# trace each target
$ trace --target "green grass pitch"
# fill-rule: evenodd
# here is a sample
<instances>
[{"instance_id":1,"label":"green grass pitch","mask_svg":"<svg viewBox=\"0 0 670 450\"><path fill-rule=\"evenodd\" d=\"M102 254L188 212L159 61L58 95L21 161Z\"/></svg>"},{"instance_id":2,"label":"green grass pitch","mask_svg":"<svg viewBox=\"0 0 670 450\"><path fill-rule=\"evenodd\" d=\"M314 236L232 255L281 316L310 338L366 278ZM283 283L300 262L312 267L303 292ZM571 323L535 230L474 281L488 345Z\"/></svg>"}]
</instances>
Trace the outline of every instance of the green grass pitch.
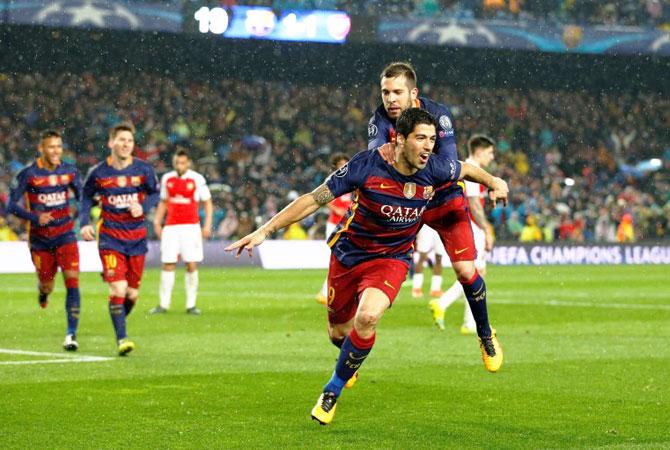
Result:
<instances>
[{"instance_id":1,"label":"green grass pitch","mask_svg":"<svg viewBox=\"0 0 670 450\"><path fill-rule=\"evenodd\" d=\"M0 387L0 449L13 448L309 448L449 448L534 449L555 448L670 449L670 268L666 266L592 267L491 267L488 278L490 315L505 351L505 364L497 375L484 371L476 339L458 334L463 305L456 303L447 313L448 330L440 332L432 326L426 300L412 300L406 287L381 323L375 348L363 367L358 385L342 394L334 422L325 428L310 420L309 413L333 368L337 350L327 340L324 308L313 301L325 271L266 271L258 269L201 269L199 305L205 313L199 318L184 314L183 271L178 272L171 312L160 317L146 314L157 302L158 270L146 272L138 307L129 318L128 330L138 347L128 358L116 358L112 327L107 312L106 288L97 274L83 274L79 356L113 357L102 361L70 362L61 348L65 325L61 279L46 311L38 309L34 275L0 275ZM50 355L11 354L7 350L54 353Z\"/></svg>"}]
</instances>

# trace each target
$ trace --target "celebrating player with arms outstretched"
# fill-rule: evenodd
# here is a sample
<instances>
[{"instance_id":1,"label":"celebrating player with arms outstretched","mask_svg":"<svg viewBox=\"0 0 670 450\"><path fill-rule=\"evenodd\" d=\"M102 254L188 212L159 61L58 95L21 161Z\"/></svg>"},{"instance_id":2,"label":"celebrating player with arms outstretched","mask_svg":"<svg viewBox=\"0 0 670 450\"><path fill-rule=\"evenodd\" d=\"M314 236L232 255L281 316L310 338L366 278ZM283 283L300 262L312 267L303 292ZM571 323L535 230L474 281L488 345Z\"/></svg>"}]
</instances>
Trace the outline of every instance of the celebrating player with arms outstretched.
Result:
<instances>
[{"instance_id":1,"label":"celebrating player with arms outstretched","mask_svg":"<svg viewBox=\"0 0 670 450\"><path fill-rule=\"evenodd\" d=\"M486 303L487 290L484 280L477 271L474 262L477 254L468 212L468 204L458 183L451 183L437 189L435 195L427 206L423 219L425 223L438 232L473 313L480 342L480 348L485 367L489 371L496 372L502 364L502 350L495 334L490 327ZM404 110L414 107L421 107L435 116L438 123L435 153L438 158L457 159L456 137L451 114L446 106L423 97L418 97L417 79L415 71L409 63L395 62L388 65L381 73L381 90L382 102L370 120L368 128L369 142L367 147L371 150L376 149L384 144L394 142L397 132L396 120Z\"/></svg>"},{"instance_id":2,"label":"celebrating player with arms outstretched","mask_svg":"<svg viewBox=\"0 0 670 450\"><path fill-rule=\"evenodd\" d=\"M83 239L94 240L95 232L90 224L90 210L95 201L99 202L102 210L98 227L98 248L103 267L103 278L109 285L109 311L115 331L119 355L124 356L135 348L135 344L126 337L126 317L131 311L137 301L147 248L146 237L145 214L151 207L158 191L158 184L155 172L147 163L132 157L134 146L134 129L131 125L121 124L111 129L109 137L110 156L90 170L84 183L80 215L81 231Z\"/></svg>"},{"instance_id":3,"label":"celebrating player with arms outstretched","mask_svg":"<svg viewBox=\"0 0 670 450\"><path fill-rule=\"evenodd\" d=\"M49 130L42 133L38 147L40 158L19 172L12 183L8 205L9 212L27 221L31 256L38 275L39 303L43 309L47 306L49 294L53 291L55 275L60 267L64 278L66 289L66 298L67 332L63 346L65 350L74 351L78 349L76 334L78 325L80 308L79 276L79 253L69 206L70 190L78 197L81 189L80 176L75 166L62 162L63 145L61 136L57 131ZM20 201L23 196L25 200L25 207L20 205Z\"/></svg>"},{"instance_id":4,"label":"celebrating player with arms outstretched","mask_svg":"<svg viewBox=\"0 0 670 450\"><path fill-rule=\"evenodd\" d=\"M226 250L249 251L263 242L268 235L311 214L335 198L347 192L354 192L353 205L330 239L331 257L328 278L328 315L330 340L341 349L335 369L311 413L313 418L323 424L330 423L334 416L336 402L345 384L356 372L369 354L375 341L376 325L395 299L407 272L411 260L414 240L427 204L437 188L464 177L484 184L490 188L492 199L507 197L507 184L502 180L491 176L481 169L455 160L431 157L436 137L435 119L426 111L412 107L404 112L397 120L398 137L395 147L398 161L395 166L386 165L378 152L365 151L355 155L349 163L334 173L320 186L310 193L299 197L257 230L229 246Z\"/></svg>"},{"instance_id":5,"label":"celebrating player with arms outstretched","mask_svg":"<svg viewBox=\"0 0 670 450\"><path fill-rule=\"evenodd\" d=\"M191 169L191 160L186 150L178 150L173 157L173 166L175 170L167 173L161 178L160 199L154 218L154 227L157 237L161 239L161 261L163 265L160 278L159 297L159 305L150 310L151 314L165 313L169 310L177 262L180 256L186 264L185 284L186 288L186 310L188 314L200 315L201 311L196 306L198 283L197 263L203 260L203 247L202 238L210 238L213 212L211 196L204 177ZM201 202L205 207L205 220L201 230L200 226L199 206ZM165 227L161 226L167 212Z\"/></svg>"}]
</instances>

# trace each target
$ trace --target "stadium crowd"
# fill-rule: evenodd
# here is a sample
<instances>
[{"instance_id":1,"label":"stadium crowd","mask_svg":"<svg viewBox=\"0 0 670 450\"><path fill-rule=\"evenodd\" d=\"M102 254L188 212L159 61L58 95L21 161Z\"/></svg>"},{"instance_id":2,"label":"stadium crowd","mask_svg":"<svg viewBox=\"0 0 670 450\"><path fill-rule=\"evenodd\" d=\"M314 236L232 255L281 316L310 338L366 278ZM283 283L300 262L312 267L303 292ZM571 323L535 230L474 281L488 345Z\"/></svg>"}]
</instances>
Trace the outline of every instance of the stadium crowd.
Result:
<instances>
[{"instance_id":1,"label":"stadium crowd","mask_svg":"<svg viewBox=\"0 0 670 450\"><path fill-rule=\"evenodd\" d=\"M129 120L137 127L137 156L149 161L160 175L168 170L175 149L187 149L210 184L215 205L214 236L222 240L246 235L301 192L313 189L329 172L328 155L339 150L352 154L367 147L367 121L379 101L379 91L371 86L296 85L285 82L223 80L197 81L177 76L165 77L147 72L127 78L81 74L0 74L0 151L0 209L4 204L12 176L34 157L38 132L49 126L63 131L66 148L64 159L77 163L82 174L109 154L106 145L108 128L122 120ZM453 92L447 87L423 83L421 93L451 106L462 146L473 132L486 132L497 140L497 164L491 170L509 180L512 194L510 205L489 211L499 240L609 242L667 238L670 234L670 134L670 100L645 93L602 93L473 88ZM325 227L325 214L290 230L288 237L322 239ZM20 237L24 230L16 218L9 216L0 221L0 240ZM660 169L639 163L654 158L665 161Z\"/></svg>"}]
</instances>

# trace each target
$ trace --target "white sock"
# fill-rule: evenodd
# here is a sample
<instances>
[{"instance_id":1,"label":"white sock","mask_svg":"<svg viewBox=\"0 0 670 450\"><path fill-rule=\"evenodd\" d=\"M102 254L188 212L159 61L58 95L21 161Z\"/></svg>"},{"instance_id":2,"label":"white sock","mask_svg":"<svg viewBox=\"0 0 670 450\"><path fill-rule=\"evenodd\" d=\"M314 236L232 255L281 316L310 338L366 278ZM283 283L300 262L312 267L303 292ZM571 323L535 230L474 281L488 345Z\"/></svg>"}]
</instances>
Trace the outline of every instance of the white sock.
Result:
<instances>
[{"instance_id":1,"label":"white sock","mask_svg":"<svg viewBox=\"0 0 670 450\"><path fill-rule=\"evenodd\" d=\"M413 276L412 285L413 289L422 289L422 288L424 277L423 273L415 273Z\"/></svg>"},{"instance_id":2,"label":"white sock","mask_svg":"<svg viewBox=\"0 0 670 450\"><path fill-rule=\"evenodd\" d=\"M186 272L185 276L186 298L186 308L188 309L192 308L196 306L196 301L199 278L198 275L198 270L191 272Z\"/></svg>"},{"instance_id":3,"label":"white sock","mask_svg":"<svg viewBox=\"0 0 670 450\"><path fill-rule=\"evenodd\" d=\"M322 286L321 293L322 296L327 298L328 294L327 289L328 291L327 279L327 277L325 281L324 279L324 282Z\"/></svg>"},{"instance_id":4,"label":"white sock","mask_svg":"<svg viewBox=\"0 0 670 450\"><path fill-rule=\"evenodd\" d=\"M464 292L461 283L456 281L452 285L442 296L439 301L439 305L441 309L446 309L453 303L461 296L464 296Z\"/></svg>"},{"instance_id":5,"label":"white sock","mask_svg":"<svg viewBox=\"0 0 670 450\"><path fill-rule=\"evenodd\" d=\"M472 330L476 330L476 323L472 313L468 302L466 298L464 307L463 326L467 328Z\"/></svg>"},{"instance_id":6,"label":"white sock","mask_svg":"<svg viewBox=\"0 0 670 450\"><path fill-rule=\"evenodd\" d=\"M174 285L175 279L175 271L168 271L162 270L160 277L160 283L159 292L160 306L165 309L170 309L172 290Z\"/></svg>"},{"instance_id":7,"label":"white sock","mask_svg":"<svg viewBox=\"0 0 670 450\"><path fill-rule=\"evenodd\" d=\"M431 281L431 291L439 291L441 290L442 282L442 276L440 275L433 275Z\"/></svg>"}]
</instances>

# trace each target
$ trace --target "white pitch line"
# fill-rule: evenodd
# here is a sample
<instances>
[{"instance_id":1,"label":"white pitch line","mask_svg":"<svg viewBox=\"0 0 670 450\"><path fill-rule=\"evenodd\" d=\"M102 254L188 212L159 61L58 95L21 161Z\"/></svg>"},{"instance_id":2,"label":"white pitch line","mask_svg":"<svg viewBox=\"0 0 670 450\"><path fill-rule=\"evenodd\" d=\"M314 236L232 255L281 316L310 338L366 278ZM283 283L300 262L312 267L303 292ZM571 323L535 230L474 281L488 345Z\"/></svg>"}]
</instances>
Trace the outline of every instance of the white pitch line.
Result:
<instances>
[{"instance_id":1,"label":"white pitch line","mask_svg":"<svg viewBox=\"0 0 670 450\"><path fill-rule=\"evenodd\" d=\"M7 354L33 356L41 356L56 357L57 359L34 360L20 361L0 361L0 365L15 365L38 364L67 363L97 362L113 360L115 358L95 356L82 355L84 356L55 353L30 351L11 349L4 349L0 348L0 354Z\"/></svg>"},{"instance_id":2,"label":"white pitch line","mask_svg":"<svg viewBox=\"0 0 670 450\"><path fill-rule=\"evenodd\" d=\"M554 300L537 302L513 300L509 300L498 298L491 296L490 303L495 304L522 305L548 306L567 307L605 308L606 309L632 309L655 310L670 310L670 305L664 304L655 305L651 304L636 304L614 303L580 302L575 302Z\"/></svg>"}]
</instances>

